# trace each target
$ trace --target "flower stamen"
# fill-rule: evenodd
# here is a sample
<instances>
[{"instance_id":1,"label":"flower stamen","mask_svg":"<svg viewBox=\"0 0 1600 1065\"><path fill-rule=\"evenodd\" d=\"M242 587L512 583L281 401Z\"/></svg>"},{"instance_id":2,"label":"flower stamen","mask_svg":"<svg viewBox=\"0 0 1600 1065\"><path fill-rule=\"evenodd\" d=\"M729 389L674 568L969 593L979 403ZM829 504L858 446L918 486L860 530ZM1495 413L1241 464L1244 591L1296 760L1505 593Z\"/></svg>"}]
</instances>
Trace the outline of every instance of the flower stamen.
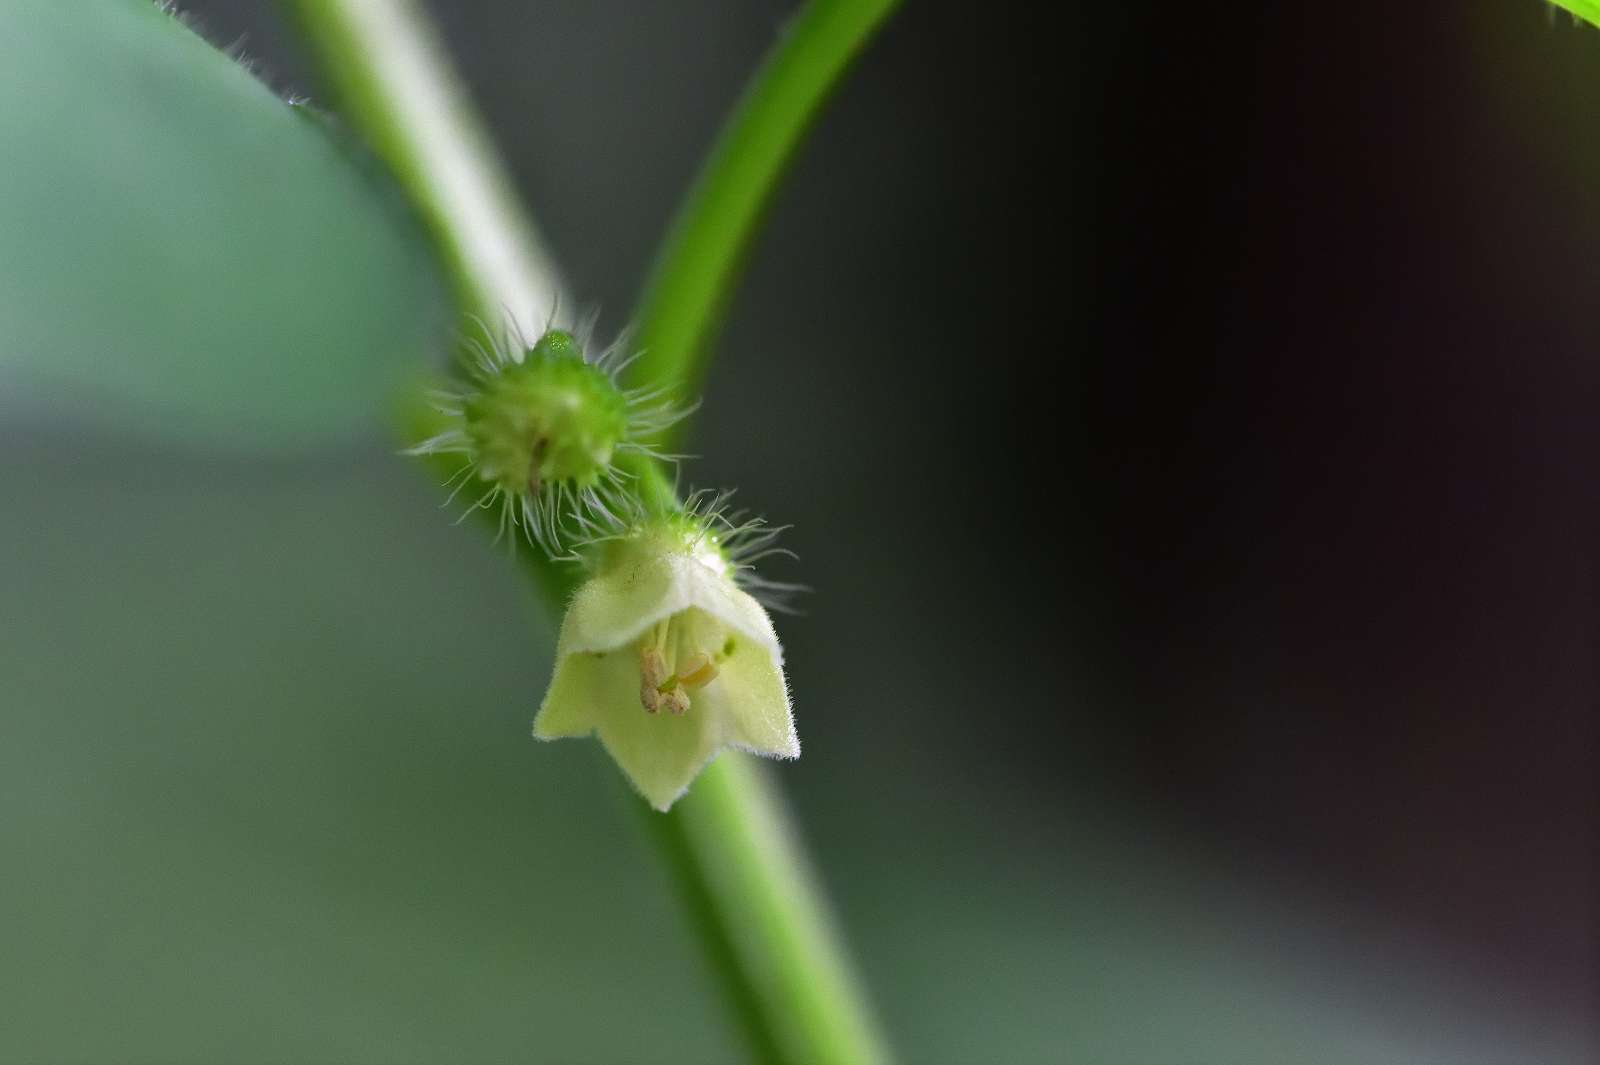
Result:
<instances>
[{"instance_id":1,"label":"flower stamen","mask_svg":"<svg viewBox=\"0 0 1600 1065\"><path fill-rule=\"evenodd\" d=\"M639 648L640 670L640 702L647 713L656 714L663 708L675 715L682 715L692 706L691 692L703 688L718 677L720 657L698 649L694 643L695 634L689 625L674 626L670 620L657 623L644 638ZM680 646L688 652L679 659L675 652Z\"/></svg>"},{"instance_id":2,"label":"flower stamen","mask_svg":"<svg viewBox=\"0 0 1600 1065\"><path fill-rule=\"evenodd\" d=\"M641 676L640 695L641 703L647 713L657 713L661 707L663 686L670 676L662 652L655 647L647 645L640 651L640 672Z\"/></svg>"}]
</instances>

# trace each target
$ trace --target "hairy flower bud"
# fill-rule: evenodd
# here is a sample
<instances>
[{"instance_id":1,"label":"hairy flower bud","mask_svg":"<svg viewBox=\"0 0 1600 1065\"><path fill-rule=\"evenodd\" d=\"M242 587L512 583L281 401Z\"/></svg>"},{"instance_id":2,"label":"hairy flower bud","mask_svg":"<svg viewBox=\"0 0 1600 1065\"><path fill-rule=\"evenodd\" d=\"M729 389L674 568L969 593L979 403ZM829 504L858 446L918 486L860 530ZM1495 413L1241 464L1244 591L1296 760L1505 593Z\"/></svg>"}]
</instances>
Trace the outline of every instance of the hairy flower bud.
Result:
<instances>
[{"instance_id":1,"label":"hairy flower bud","mask_svg":"<svg viewBox=\"0 0 1600 1065\"><path fill-rule=\"evenodd\" d=\"M630 450L654 454L644 441L685 414L663 401L664 389L625 390L616 381L627 362L618 344L590 360L583 339L568 330L549 328L530 346L515 336L485 344L469 339L468 381L458 389L435 394L437 408L456 424L409 450L409 454L461 454L467 458L457 493L472 479L486 486L473 507L501 507L501 527L518 527L551 555L562 555L566 519L613 521L624 479L615 462L619 453Z\"/></svg>"}]
</instances>

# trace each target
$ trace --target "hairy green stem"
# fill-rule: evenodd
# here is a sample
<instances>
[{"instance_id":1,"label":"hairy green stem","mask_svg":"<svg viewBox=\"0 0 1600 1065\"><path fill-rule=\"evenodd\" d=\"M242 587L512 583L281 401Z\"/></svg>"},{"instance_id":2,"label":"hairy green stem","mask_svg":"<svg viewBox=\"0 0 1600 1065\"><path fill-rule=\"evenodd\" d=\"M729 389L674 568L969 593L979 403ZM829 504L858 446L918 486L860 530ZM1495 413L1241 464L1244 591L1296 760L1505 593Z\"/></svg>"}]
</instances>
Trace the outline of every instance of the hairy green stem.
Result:
<instances>
[{"instance_id":1,"label":"hairy green stem","mask_svg":"<svg viewBox=\"0 0 1600 1065\"><path fill-rule=\"evenodd\" d=\"M772 1062L882 1062L888 1057L778 796L746 756L729 753L712 765L668 815L638 808L674 879L707 955L756 1056ZM349 118L384 159L427 221L453 279L463 309L495 322L509 313L526 326L540 324L559 287L553 267L541 251L427 21L411 0L285 0L298 18ZM649 355L644 374L699 379L706 362L697 352L759 212L807 120L888 3L815 0L762 69L713 159L659 264L645 316L667 341ZM671 481L659 463L643 460L632 464L644 495L659 502L673 501ZM559 610L571 586L571 570L536 561L535 569L551 607ZM417 404L403 412L409 439L424 437L431 414ZM673 275L701 271L713 276L679 291ZM686 300L682 320L661 305L674 297ZM455 472L455 458L436 455L432 468Z\"/></svg>"},{"instance_id":2,"label":"hairy green stem","mask_svg":"<svg viewBox=\"0 0 1600 1065\"><path fill-rule=\"evenodd\" d=\"M638 381L672 382L688 396L699 396L710 359L710 341L728 300L745 253L784 170L810 124L847 67L899 0L812 0L795 17L748 86L707 159L659 252L636 315L639 345L643 353L633 369Z\"/></svg>"}]
</instances>

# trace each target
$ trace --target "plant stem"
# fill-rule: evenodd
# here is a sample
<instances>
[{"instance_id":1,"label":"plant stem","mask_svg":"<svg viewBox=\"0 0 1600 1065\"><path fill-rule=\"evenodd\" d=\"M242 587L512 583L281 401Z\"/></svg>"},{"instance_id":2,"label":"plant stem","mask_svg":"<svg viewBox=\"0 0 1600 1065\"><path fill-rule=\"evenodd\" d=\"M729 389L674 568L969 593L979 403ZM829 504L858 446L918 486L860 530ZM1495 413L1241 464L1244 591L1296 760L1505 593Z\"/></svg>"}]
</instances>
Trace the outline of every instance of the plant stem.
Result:
<instances>
[{"instance_id":1,"label":"plant stem","mask_svg":"<svg viewBox=\"0 0 1600 1065\"><path fill-rule=\"evenodd\" d=\"M529 218L518 208L513 185L496 160L490 142L429 23L411 0L286 0L317 52L322 71L341 99L344 113L396 176L427 224L455 285L459 304L497 326L508 314L528 332L543 325L561 287L556 267L539 243Z\"/></svg>"},{"instance_id":2,"label":"plant stem","mask_svg":"<svg viewBox=\"0 0 1600 1065\"><path fill-rule=\"evenodd\" d=\"M757 1057L772 1062L879 1062L888 1059L798 842L770 785L744 755L724 754L667 815L638 808L679 888L707 956ZM509 312L526 325L540 324L558 288L553 267L543 255L427 21L411 0L286 0L300 21L350 121L362 130L427 220L454 281L463 310L495 322ZM756 217L800 132L859 41L890 3L817 0L802 15L748 93L658 265L647 313L670 338L644 372L699 377L706 364L696 353ZM535 567L550 606L559 611L570 587L571 571L542 563ZM713 270L714 281L689 285L682 293L690 312L681 318L660 308L679 286L673 274ZM658 462L642 462L634 468L647 495L671 501L671 482ZM429 417L412 409L405 416L414 428Z\"/></svg>"},{"instance_id":3,"label":"plant stem","mask_svg":"<svg viewBox=\"0 0 1600 1065\"><path fill-rule=\"evenodd\" d=\"M746 755L729 752L708 767L668 816L653 815L642 803L638 809L670 862L682 862L675 881L709 952L728 954L718 971L750 1043L761 1060L792 1063L886 1063L891 1057L864 1003L864 995L844 958L844 951L781 798L772 785L767 767Z\"/></svg>"},{"instance_id":4,"label":"plant stem","mask_svg":"<svg viewBox=\"0 0 1600 1065\"><path fill-rule=\"evenodd\" d=\"M841 75L899 0L812 0L797 15L754 76L716 142L663 243L637 310L638 343L643 353L633 369L640 381L673 383L686 396L700 396L709 361L712 336L730 296L741 262L788 161Z\"/></svg>"}]
</instances>

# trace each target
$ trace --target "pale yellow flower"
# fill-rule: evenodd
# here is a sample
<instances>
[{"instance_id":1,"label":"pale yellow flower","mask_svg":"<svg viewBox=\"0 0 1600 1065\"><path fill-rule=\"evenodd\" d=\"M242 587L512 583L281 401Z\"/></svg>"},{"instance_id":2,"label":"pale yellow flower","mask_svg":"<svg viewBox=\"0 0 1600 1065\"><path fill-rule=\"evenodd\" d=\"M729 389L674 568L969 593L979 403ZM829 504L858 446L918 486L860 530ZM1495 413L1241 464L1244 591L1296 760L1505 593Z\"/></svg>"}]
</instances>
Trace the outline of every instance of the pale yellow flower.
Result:
<instances>
[{"instance_id":1,"label":"pale yellow flower","mask_svg":"<svg viewBox=\"0 0 1600 1065\"><path fill-rule=\"evenodd\" d=\"M663 812L684 793L698 772L726 746L776 758L796 758L800 752L783 671L781 647L765 608L734 581L734 568L709 532L689 519L664 519L605 543L595 573L575 594L563 622L558 643L554 675L534 723L534 736L544 740L596 734L642 796Z\"/></svg>"}]
</instances>

